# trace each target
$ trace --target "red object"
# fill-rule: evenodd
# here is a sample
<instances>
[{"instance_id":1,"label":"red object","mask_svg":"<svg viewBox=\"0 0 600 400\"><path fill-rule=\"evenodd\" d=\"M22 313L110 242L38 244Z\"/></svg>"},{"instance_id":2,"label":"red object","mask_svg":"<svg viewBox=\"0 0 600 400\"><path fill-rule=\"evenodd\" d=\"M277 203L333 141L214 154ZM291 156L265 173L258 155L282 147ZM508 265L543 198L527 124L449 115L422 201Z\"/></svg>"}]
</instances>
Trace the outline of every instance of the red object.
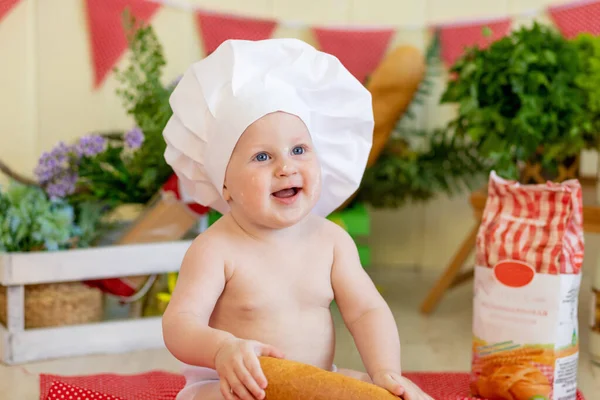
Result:
<instances>
[{"instance_id":1,"label":"red object","mask_svg":"<svg viewBox=\"0 0 600 400\"><path fill-rule=\"evenodd\" d=\"M94 72L94 86L99 87L108 73L115 65L127 47L127 42L122 23L123 12L128 8L137 20L147 23L161 5L154 2L143 0L86 0L86 7Z\"/></svg>"},{"instance_id":2,"label":"red object","mask_svg":"<svg viewBox=\"0 0 600 400\"><path fill-rule=\"evenodd\" d=\"M84 376L61 376L44 374L40 374L40 400L56 400L49 395L55 391L60 383L70 385L68 390L76 390L83 389L113 397L104 397L108 400L174 400L177 394L186 383L182 375L172 373L157 371L134 375L123 375L107 374ZM469 372L409 372L404 374L407 378L411 380L436 400L478 400L469 396ZM582 393L578 391L577 400L585 400Z\"/></svg>"},{"instance_id":3,"label":"red object","mask_svg":"<svg viewBox=\"0 0 600 400\"><path fill-rule=\"evenodd\" d=\"M20 0L0 0L0 22L9 12Z\"/></svg>"},{"instance_id":4,"label":"red object","mask_svg":"<svg viewBox=\"0 0 600 400\"><path fill-rule=\"evenodd\" d=\"M318 27L313 29L321 50L337 57L340 61L360 82L364 82L368 75L372 73L379 64L387 51L390 41L395 31L392 29L348 30L322 27Z\"/></svg>"},{"instance_id":5,"label":"red object","mask_svg":"<svg viewBox=\"0 0 600 400\"><path fill-rule=\"evenodd\" d=\"M63 400L59 397L55 398L50 396L60 389L60 383L69 391L64 393L66 400L69 395L73 395L73 400L76 400L80 390L92 392L95 396L104 395L106 400L174 400L178 392L184 386L184 379L182 375L158 371L154 371L141 374L131 375L106 374L83 376L61 376L44 374L40 375L40 400ZM98 399L90 395L86 397L82 397L81 400Z\"/></svg>"},{"instance_id":6,"label":"red object","mask_svg":"<svg viewBox=\"0 0 600 400\"><path fill-rule=\"evenodd\" d=\"M505 260L519 260L528 264L539 274L576 274L580 272L583 263L584 243L582 213L582 191L580 185L574 184L547 182L547 190L541 190L541 185L522 185L514 185L491 178L488 187L488 197L477 239L476 265L491 268ZM561 188L556 190L550 188Z\"/></svg>"},{"instance_id":7,"label":"red object","mask_svg":"<svg viewBox=\"0 0 600 400\"><path fill-rule=\"evenodd\" d=\"M474 21L470 22L444 25L438 27L440 31L441 57L447 66L452 66L463 54L467 47L477 46L481 49L485 49L492 43L500 39L508 34L510 30L512 22L510 18L504 18L486 21ZM491 36L485 36L483 31L486 26L491 30Z\"/></svg>"},{"instance_id":8,"label":"red object","mask_svg":"<svg viewBox=\"0 0 600 400\"><path fill-rule=\"evenodd\" d=\"M182 198L181 190L178 177L174 173L167 181L163 186L163 192L173 192L177 199L181 200ZM210 208L206 207L194 202L189 202L185 204L194 212L199 215L203 215L209 212Z\"/></svg>"},{"instance_id":9,"label":"red object","mask_svg":"<svg viewBox=\"0 0 600 400\"><path fill-rule=\"evenodd\" d=\"M204 50L207 55L211 53L226 40L230 39L251 40L261 40L270 38L277 25L276 20L234 16L211 12L198 11L196 16L199 26L199 32L204 45Z\"/></svg>"},{"instance_id":10,"label":"red object","mask_svg":"<svg viewBox=\"0 0 600 400\"><path fill-rule=\"evenodd\" d=\"M123 279L117 278L110 278L108 279L94 280L84 281L83 283L88 286L97 288L106 293L121 297L128 297L134 295L136 292L136 288L126 283Z\"/></svg>"},{"instance_id":11,"label":"red object","mask_svg":"<svg viewBox=\"0 0 600 400\"><path fill-rule=\"evenodd\" d=\"M568 38L572 38L581 33L590 33L594 35L600 35L600 1L578 1L578 2L562 5L549 7L548 11L552 19L563 35Z\"/></svg>"},{"instance_id":12,"label":"red object","mask_svg":"<svg viewBox=\"0 0 600 400\"><path fill-rule=\"evenodd\" d=\"M532 281L535 276L535 270L526 263L518 261L506 260L498 263L494 268L494 275L499 282L507 286L516 288L525 286L532 282Z\"/></svg>"}]
</instances>

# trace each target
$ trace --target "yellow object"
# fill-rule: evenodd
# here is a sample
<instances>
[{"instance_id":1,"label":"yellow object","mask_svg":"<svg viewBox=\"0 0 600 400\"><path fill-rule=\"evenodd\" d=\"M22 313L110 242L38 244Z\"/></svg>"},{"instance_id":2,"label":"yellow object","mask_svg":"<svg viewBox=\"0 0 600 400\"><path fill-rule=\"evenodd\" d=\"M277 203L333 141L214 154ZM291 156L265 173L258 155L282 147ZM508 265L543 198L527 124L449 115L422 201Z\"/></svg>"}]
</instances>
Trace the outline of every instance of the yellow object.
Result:
<instances>
[{"instance_id":1,"label":"yellow object","mask_svg":"<svg viewBox=\"0 0 600 400\"><path fill-rule=\"evenodd\" d=\"M300 399L321 400L341 399L346 400L399 400L391 392L381 387L346 376L336 372L327 371L310 365L288 360L265 357L260 357L261 366L268 382L265 400L296 400Z\"/></svg>"}]
</instances>

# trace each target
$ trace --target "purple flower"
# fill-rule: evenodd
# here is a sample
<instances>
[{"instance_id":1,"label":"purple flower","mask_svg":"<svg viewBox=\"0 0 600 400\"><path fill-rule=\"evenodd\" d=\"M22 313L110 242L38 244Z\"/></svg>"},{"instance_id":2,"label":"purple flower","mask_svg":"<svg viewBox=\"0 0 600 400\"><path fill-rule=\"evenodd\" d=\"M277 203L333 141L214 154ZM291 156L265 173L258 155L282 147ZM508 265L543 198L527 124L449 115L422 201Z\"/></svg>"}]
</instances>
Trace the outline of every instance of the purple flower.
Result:
<instances>
[{"instance_id":1,"label":"purple flower","mask_svg":"<svg viewBox=\"0 0 600 400\"><path fill-rule=\"evenodd\" d=\"M66 171L59 176L53 181L48 184L45 189L49 197L54 198L62 198L73 193L78 179L78 175L73 172Z\"/></svg>"},{"instance_id":2,"label":"purple flower","mask_svg":"<svg viewBox=\"0 0 600 400\"><path fill-rule=\"evenodd\" d=\"M75 150L78 156L84 156L91 157L101 153L106 150L107 146L107 142L105 138L99 135L88 135L82 137L77 145L76 144Z\"/></svg>"},{"instance_id":3,"label":"purple flower","mask_svg":"<svg viewBox=\"0 0 600 400\"><path fill-rule=\"evenodd\" d=\"M59 142L50 152L43 153L39 160L34 172L41 184L44 184L54 179L54 177L69 169L69 156L72 149L63 142Z\"/></svg>"},{"instance_id":4,"label":"purple flower","mask_svg":"<svg viewBox=\"0 0 600 400\"><path fill-rule=\"evenodd\" d=\"M132 150L136 150L141 146L145 139L144 135L142 131L139 127L135 127L126 133L124 138L126 147Z\"/></svg>"}]
</instances>

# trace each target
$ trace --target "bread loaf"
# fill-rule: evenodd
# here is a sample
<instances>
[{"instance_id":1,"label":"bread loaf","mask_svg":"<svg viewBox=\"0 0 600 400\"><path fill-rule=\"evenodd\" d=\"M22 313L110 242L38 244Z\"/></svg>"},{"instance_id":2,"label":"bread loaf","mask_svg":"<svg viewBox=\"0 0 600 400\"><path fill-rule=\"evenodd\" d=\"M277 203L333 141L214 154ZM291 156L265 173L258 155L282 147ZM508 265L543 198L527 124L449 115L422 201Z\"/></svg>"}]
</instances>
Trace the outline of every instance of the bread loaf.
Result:
<instances>
[{"instance_id":1,"label":"bread loaf","mask_svg":"<svg viewBox=\"0 0 600 400\"><path fill-rule=\"evenodd\" d=\"M293 361L268 357L260 357L261 366L268 382L265 400L368 400L398 400L398 397L387 390L378 386L349 377L336 372L331 372L309 365Z\"/></svg>"}]
</instances>

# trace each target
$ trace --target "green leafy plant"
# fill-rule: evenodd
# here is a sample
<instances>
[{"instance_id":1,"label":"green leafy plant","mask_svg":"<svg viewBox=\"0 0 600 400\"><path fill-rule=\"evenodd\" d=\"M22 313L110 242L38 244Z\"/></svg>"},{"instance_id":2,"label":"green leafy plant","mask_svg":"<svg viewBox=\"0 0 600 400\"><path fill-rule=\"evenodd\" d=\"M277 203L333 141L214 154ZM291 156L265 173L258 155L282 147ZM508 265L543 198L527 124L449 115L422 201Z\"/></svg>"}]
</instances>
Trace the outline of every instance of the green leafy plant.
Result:
<instances>
[{"instance_id":1,"label":"green leafy plant","mask_svg":"<svg viewBox=\"0 0 600 400\"><path fill-rule=\"evenodd\" d=\"M458 114L449 126L458 136L471 138L481 156L489 160L500 175L513 179L519 179L519 165L525 162L538 163L550 170L556 170L557 165L577 155L597 134L593 129L593 115L587 105L587 90L581 82L584 66L577 45L550 27L535 23L530 27L524 27L493 43L487 49L471 48L449 69L455 78L450 81L441 99L441 103L458 103Z\"/></svg>"},{"instance_id":2,"label":"green leafy plant","mask_svg":"<svg viewBox=\"0 0 600 400\"><path fill-rule=\"evenodd\" d=\"M172 173L172 169L167 165L163 155L166 145L161 133L172 113L168 100L174 85L163 86L161 82L162 69L166 64L161 46L151 26L139 23L128 11L124 15L124 23L130 50L130 59L128 65L123 71L115 70L115 74L123 86L116 91L123 99L126 112L132 116L136 123L134 128L125 133L93 134L83 136L78 142L69 145L60 142L50 151L41 156L35 172L39 182L52 198L66 198L73 204L92 202L101 203L107 212L120 205L129 203L144 204L152 198Z\"/></svg>"},{"instance_id":3,"label":"green leafy plant","mask_svg":"<svg viewBox=\"0 0 600 400\"><path fill-rule=\"evenodd\" d=\"M574 42L579 51L580 61L582 65L582 70L576 79L575 84L585 93L584 102L585 107L591 115L591 121L587 120L582 121L581 126L584 131L584 137L587 144L591 147L598 148L600 144L598 132L600 132L600 37L586 33L582 33L575 38Z\"/></svg>"},{"instance_id":4,"label":"green leafy plant","mask_svg":"<svg viewBox=\"0 0 600 400\"><path fill-rule=\"evenodd\" d=\"M145 135L144 145L136 153L128 169L140 178L136 185L137 190L143 193L143 199L148 200L156 193L172 173L172 169L168 165L163 157L166 144L162 136L162 132L172 113L169 101L169 96L174 88L173 84L164 85L161 80L166 62L161 45L151 25L139 23L131 13L125 12L123 22L127 37L130 53L129 65L122 71L116 69L115 74L122 87L116 91L123 100L126 112L134 118L137 125Z\"/></svg>"},{"instance_id":5,"label":"green leafy plant","mask_svg":"<svg viewBox=\"0 0 600 400\"><path fill-rule=\"evenodd\" d=\"M451 196L461 193L466 189L476 189L482 182L481 178L489 168L481 159L475 149L469 142L451 135L444 129L436 129L431 132L423 130L412 130L411 137L420 136L426 140L426 148L414 150L409 147L407 139L400 137L392 138L375 165L366 170L358 197L358 201L364 201L377 208L399 208L409 202L420 202L430 200L441 193Z\"/></svg>"},{"instance_id":6,"label":"green leafy plant","mask_svg":"<svg viewBox=\"0 0 600 400\"><path fill-rule=\"evenodd\" d=\"M70 145L60 142L50 151L42 154L35 169L35 174L39 183L51 198L66 198L71 204L94 203L102 204L107 211L125 203L144 203L147 199L147 195L139 180L144 179L132 166L134 158L144 140L144 136L140 129L135 128L123 135L114 134L109 137L97 134L83 136L76 142Z\"/></svg>"},{"instance_id":7,"label":"green leafy plant","mask_svg":"<svg viewBox=\"0 0 600 400\"><path fill-rule=\"evenodd\" d=\"M41 188L14 183L4 191L0 190L0 252L21 252L39 250L55 250L77 246L77 239L81 232L75 224L75 213L73 207L63 200L50 200Z\"/></svg>"}]
</instances>

